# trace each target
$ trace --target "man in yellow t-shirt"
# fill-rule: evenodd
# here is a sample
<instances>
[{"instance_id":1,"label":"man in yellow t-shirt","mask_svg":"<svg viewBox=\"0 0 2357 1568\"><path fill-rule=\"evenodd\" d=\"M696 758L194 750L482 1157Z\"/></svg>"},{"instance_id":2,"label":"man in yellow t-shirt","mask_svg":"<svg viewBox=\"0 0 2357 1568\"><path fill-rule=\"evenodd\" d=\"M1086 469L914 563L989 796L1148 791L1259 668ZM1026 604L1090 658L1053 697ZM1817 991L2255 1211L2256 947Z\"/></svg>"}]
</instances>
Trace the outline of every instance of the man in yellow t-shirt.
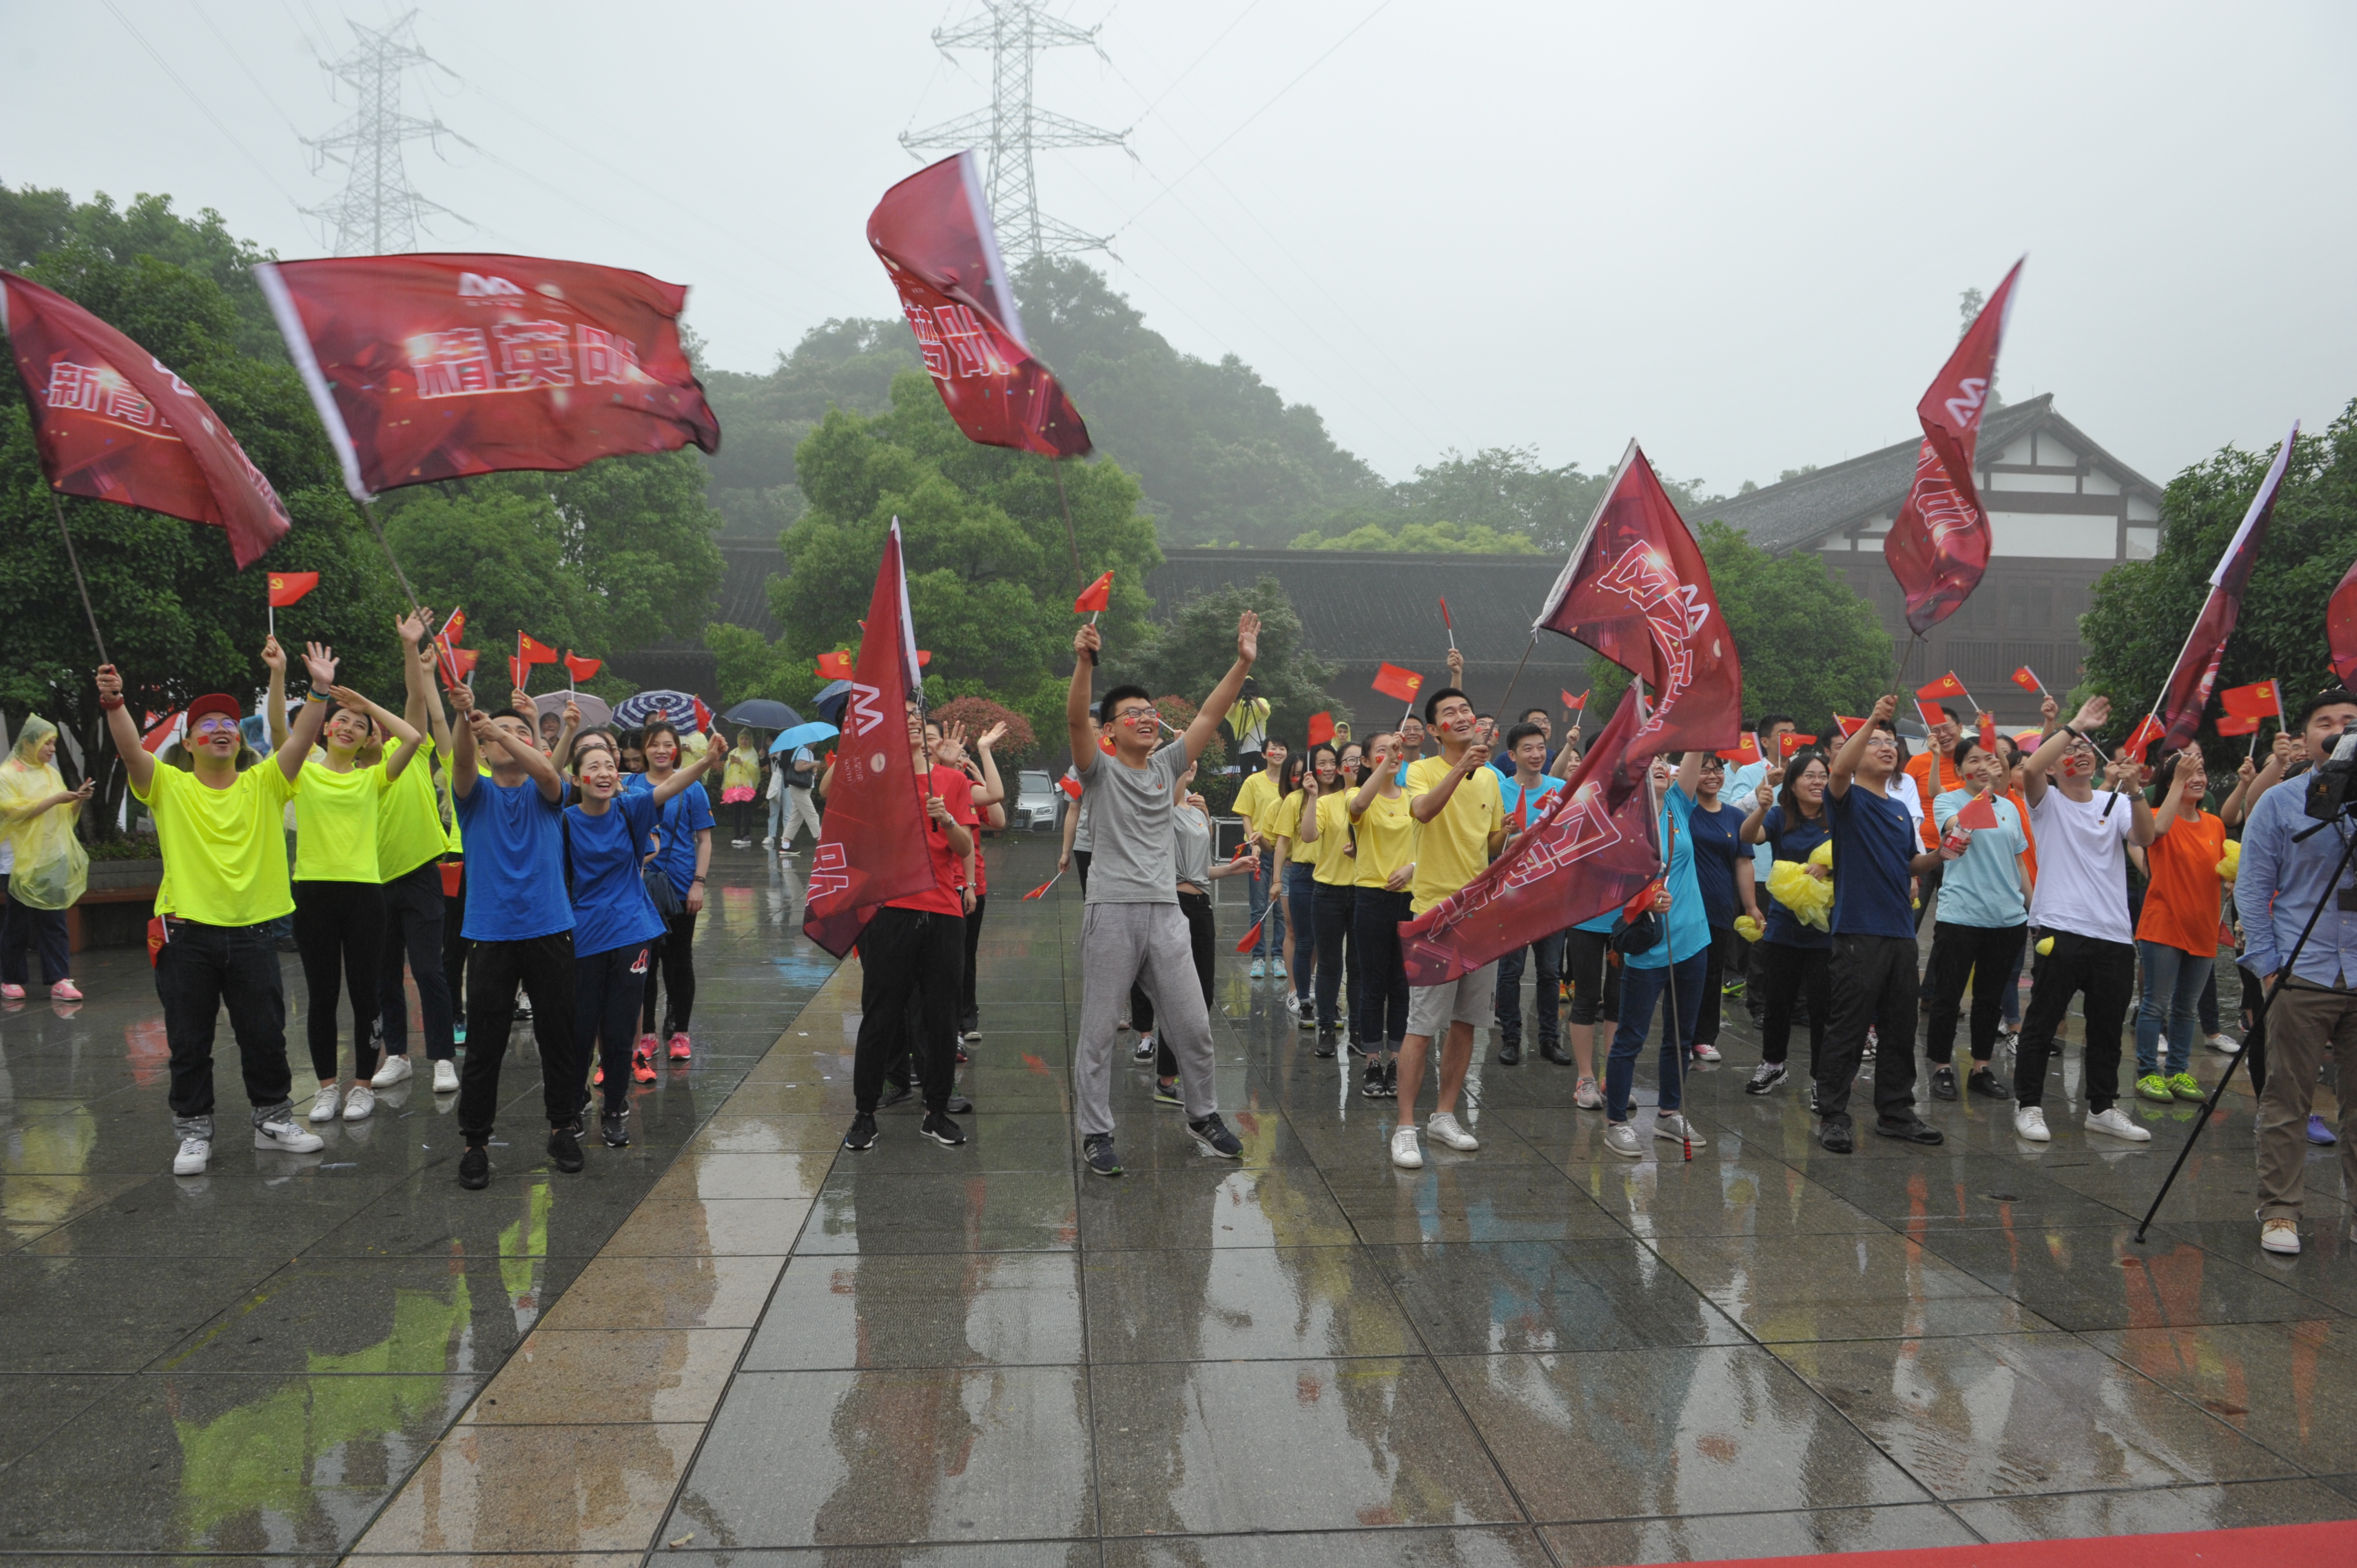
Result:
<instances>
[{"instance_id":1,"label":"man in yellow t-shirt","mask_svg":"<svg viewBox=\"0 0 2357 1568\"><path fill-rule=\"evenodd\" d=\"M1248 777L1235 797L1232 808L1246 826L1247 841L1256 846L1257 875L1248 879L1249 914L1261 933L1252 953L1251 978L1263 979L1273 959L1277 979L1286 976L1283 961L1284 915L1282 903L1271 897L1276 870L1274 851L1275 815L1283 801L1282 773L1288 752L1282 742L1272 739L1265 742L1265 768Z\"/></svg>"},{"instance_id":2,"label":"man in yellow t-shirt","mask_svg":"<svg viewBox=\"0 0 2357 1568\"><path fill-rule=\"evenodd\" d=\"M272 757L240 770L245 747L238 700L220 693L197 698L186 710L191 770L163 765L145 750L124 700L122 678L111 664L97 673L98 697L132 792L153 814L165 869L156 905L165 941L152 954L170 1056L170 1103L180 1141L174 1175L201 1176L211 1155L214 1100L212 1060L217 1015L226 1004L237 1045L258 1150L316 1153L324 1142L294 1121L285 1034L285 1005L280 961L266 926L293 910L283 815L324 721L337 663L330 650L314 642L306 656L312 688L287 741Z\"/></svg>"},{"instance_id":3,"label":"man in yellow t-shirt","mask_svg":"<svg viewBox=\"0 0 2357 1568\"><path fill-rule=\"evenodd\" d=\"M1451 685L1426 696L1425 726L1439 742L1440 757L1422 758L1409 766L1403 788L1419 831L1410 912L1418 916L1480 875L1502 843L1506 825L1498 773L1490 766L1490 735L1463 692ZM1475 1026L1488 1022L1494 1008L1497 967L1494 961L1451 983L1410 990L1408 1029L1399 1055L1399 1119L1391 1143L1392 1160L1404 1169L1422 1166L1413 1110L1429 1047L1436 1037L1444 1037L1436 1109L1426 1128L1435 1141L1463 1153L1479 1148L1478 1141L1459 1125L1453 1112L1469 1066Z\"/></svg>"}]
</instances>

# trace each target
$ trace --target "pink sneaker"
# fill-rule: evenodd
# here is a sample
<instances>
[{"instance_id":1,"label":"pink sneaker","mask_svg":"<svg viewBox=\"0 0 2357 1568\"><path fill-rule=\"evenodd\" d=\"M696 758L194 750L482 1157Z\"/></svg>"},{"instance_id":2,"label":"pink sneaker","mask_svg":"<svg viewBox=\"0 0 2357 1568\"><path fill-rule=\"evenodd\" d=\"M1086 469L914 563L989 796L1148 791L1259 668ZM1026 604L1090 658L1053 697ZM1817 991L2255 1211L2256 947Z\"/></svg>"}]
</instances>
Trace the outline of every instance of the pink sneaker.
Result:
<instances>
[{"instance_id":1,"label":"pink sneaker","mask_svg":"<svg viewBox=\"0 0 2357 1568\"><path fill-rule=\"evenodd\" d=\"M76 1002L83 1000L83 994L69 978L51 984L49 993L50 998L55 1001Z\"/></svg>"},{"instance_id":2,"label":"pink sneaker","mask_svg":"<svg viewBox=\"0 0 2357 1568\"><path fill-rule=\"evenodd\" d=\"M684 1031L673 1033L668 1041L668 1057L673 1061L687 1061L691 1056L691 1042L688 1035Z\"/></svg>"},{"instance_id":3,"label":"pink sneaker","mask_svg":"<svg viewBox=\"0 0 2357 1568\"><path fill-rule=\"evenodd\" d=\"M27 996L26 988L22 985L7 983L0 983L0 999L11 1001L21 1001Z\"/></svg>"}]
</instances>

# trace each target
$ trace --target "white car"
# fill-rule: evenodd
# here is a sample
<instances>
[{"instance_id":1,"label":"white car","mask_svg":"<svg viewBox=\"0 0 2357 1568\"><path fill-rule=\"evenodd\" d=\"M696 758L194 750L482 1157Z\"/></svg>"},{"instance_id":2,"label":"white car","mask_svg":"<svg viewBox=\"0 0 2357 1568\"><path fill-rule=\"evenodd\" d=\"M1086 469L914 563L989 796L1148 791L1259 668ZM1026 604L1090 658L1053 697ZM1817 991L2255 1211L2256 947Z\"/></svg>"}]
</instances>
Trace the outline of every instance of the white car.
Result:
<instances>
[{"instance_id":1,"label":"white car","mask_svg":"<svg viewBox=\"0 0 2357 1568\"><path fill-rule=\"evenodd\" d=\"M1019 774L1017 798L1009 813L1009 827L1032 831L1054 831L1058 826L1062 798L1050 775L1046 771L1026 770Z\"/></svg>"}]
</instances>

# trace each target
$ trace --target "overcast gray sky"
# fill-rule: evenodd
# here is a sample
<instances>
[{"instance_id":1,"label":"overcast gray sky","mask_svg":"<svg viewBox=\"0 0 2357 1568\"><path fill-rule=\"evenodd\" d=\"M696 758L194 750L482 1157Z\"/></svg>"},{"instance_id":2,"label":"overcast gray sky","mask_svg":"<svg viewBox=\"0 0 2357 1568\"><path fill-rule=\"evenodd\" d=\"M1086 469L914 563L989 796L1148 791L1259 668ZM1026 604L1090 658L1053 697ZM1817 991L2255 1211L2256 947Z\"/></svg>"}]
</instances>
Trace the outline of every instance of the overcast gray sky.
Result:
<instances>
[{"instance_id":1,"label":"overcast gray sky","mask_svg":"<svg viewBox=\"0 0 2357 1568\"><path fill-rule=\"evenodd\" d=\"M2052 392L2066 416L2156 481L2225 443L2264 446L2297 417L2320 427L2357 392L2357 8L2345 4L1608 5L1352 0L1058 0L1056 14L1100 30L1106 60L1077 48L1041 59L1040 104L1131 134L1132 148L1042 156L1042 206L1080 228L1118 235L1110 275L1181 350L1242 356L1289 399L1315 403L1339 439L1395 479L1449 447L1533 445L1546 461L1607 467L1633 434L1664 471L1725 489L1908 437L1914 404L1955 337L1957 295L2029 256L2001 369L2007 396ZM862 235L876 197L915 166L895 135L989 102L988 57L935 52L929 33L979 4L420 0L418 39L456 74L413 80L407 108L437 115L482 150L409 148L414 183L477 226L442 222L436 248L511 251L625 264L694 285L690 317L719 366L756 371L828 316L892 314L895 297ZM317 227L296 212L339 188L297 144L350 114L313 59L350 47L345 16L381 25L394 10L320 0L0 0L0 181L114 193L167 192L287 256L322 253Z\"/></svg>"}]
</instances>

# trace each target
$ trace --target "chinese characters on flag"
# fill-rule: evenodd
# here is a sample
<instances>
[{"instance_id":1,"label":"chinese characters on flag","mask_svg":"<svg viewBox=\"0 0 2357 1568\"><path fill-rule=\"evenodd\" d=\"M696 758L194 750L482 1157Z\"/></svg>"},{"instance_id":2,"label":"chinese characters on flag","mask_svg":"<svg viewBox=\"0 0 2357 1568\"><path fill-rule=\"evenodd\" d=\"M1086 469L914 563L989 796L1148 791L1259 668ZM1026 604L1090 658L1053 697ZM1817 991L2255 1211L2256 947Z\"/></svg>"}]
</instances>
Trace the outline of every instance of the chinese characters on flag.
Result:
<instances>
[{"instance_id":1,"label":"chinese characters on flag","mask_svg":"<svg viewBox=\"0 0 2357 1568\"><path fill-rule=\"evenodd\" d=\"M201 397L124 334L71 301L12 273L0 272L0 321L27 395L27 409L43 471L53 489L66 494L130 505L225 530L238 568L252 564L292 526L275 491Z\"/></svg>"},{"instance_id":2,"label":"chinese characters on flag","mask_svg":"<svg viewBox=\"0 0 2357 1568\"><path fill-rule=\"evenodd\" d=\"M607 455L670 451L692 444L709 453L718 450L720 431L682 345L678 324L687 290L626 269L501 254L414 254L261 263L254 273L338 452L349 490L361 500L384 489L500 470L571 470Z\"/></svg>"}]
</instances>

